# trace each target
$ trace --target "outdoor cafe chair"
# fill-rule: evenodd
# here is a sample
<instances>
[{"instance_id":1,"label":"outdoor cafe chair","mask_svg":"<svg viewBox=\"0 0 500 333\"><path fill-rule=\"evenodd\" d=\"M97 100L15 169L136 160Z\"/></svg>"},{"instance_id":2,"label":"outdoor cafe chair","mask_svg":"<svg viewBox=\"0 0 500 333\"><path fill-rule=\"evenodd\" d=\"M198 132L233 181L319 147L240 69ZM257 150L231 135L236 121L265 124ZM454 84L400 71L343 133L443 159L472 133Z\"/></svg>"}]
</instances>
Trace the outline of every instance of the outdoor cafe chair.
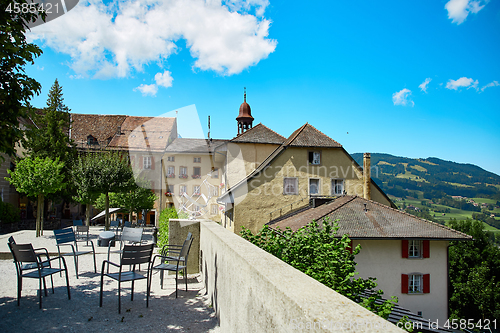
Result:
<instances>
[{"instance_id":1,"label":"outdoor cafe chair","mask_svg":"<svg viewBox=\"0 0 500 333\"><path fill-rule=\"evenodd\" d=\"M87 242L90 242L92 247L92 251L78 251L78 243L86 240L77 240L74 231L70 226L66 228L57 230L53 230L56 240L59 256L61 256L61 246L71 246L71 252L63 253L62 256L73 256L75 265L76 276L78 280L78 256L86 254L93 253L94 265L94 270L97 274L96 266L95 249L92 240L87 240Z\"/></svg>"},{"instance_id":2,"label":"outdoor cafe chair","mask_svg":"<svg viewBox=\"0 0 500 333\"><path fill-rule=\"evenodd\" d=\"M65 259L61 256L52 258L42 262L39 255L36 254L32 244L17 244L14 242L9 242L8 245L13 256L14 262L16 266L17 280L17 305L20 306L20 301L22 286L22 278L30 278L39 279L39 307L42 308L42 279L44 287L45 295L47 297L47 293L45 277L50 276L51 280L52 291L54 294L54 289L52 275L58 273L65 272L67 287L68 299L71 299L68 274ZM50 262L54 260L59 260L60 268L52 268ZM62 261L64 268L61 268L61 261Z\"/></svg>"},{"instance_id":3,"label":"outdoor cafe chair","mask_svg":"<svg viewBox=\"0 0 500 333\"><path fill-rule=\"evenodd\" d=\"M118 281L118 313L121 313L121 282L132 282L131 289L131 301L133 301L134 291L134 282L137 280L146 279L147 284L146 305L148 308L149 304L149 300L151 281L151 260L154 244L147 244L145 245L124 245L119 265L108 260L103 261L101 273L100 292L100 307L102 307L103 293L103 281L105 276ZM146 275L136 272L136 266L144 263L148 264ZM109 266L111 265L120 269L115 273L109 273ZM124 266L130 265L131 269L128 271L124 271ZM104 269L107 264L107 270Z\"/></svg>"},{"instance_id":4,"label":"outdoor cafe chair","mask_svg":"<svg viewBox=\"0 0 500 333\"><path fill-rule=\"evenodd\" d=\"M81 220L73 220L73 226L76 238L79 239L84 239L86 242L86 246L88 246L89 234L89 226L85 225L83 221Z\"/></svg>"},{"instance_id":5,"label":"outdoor cafe chair","mask_svg":"<svg viewBox=\"0 0 500 333\"><path fill-rule=\"evenodd\" d=\"M110 258L110 254L113 253L123 253L123 248L125 244L137 244L141 243L142 239L143 232L143 228L136 228L124 227L119 241L120 245L118 250L112 251L111 252L111 247L112 243L110 242L108 246L108 255L107 259L109 262Z\"/></svg>"},{"instance_id":6,"label":"outdoor cafe chair","mask_svg":"<svg viewBox=\"0 0 500 333\"><path fill-rule=\"evenodd\" d=\"M46 260L43 260L39 258L39 260L42 264L44 267L49 265L48 259L49 260L50 259L48 251L46 248L38 248L34 250L37 257L45 256ZM21 261L21 269L24 270L34 269L38 267L37 263L22 263ZM8 239L8 243L11 244L16 244L16 242L12 235Z\"/></svg>"},{"instance_id":7,"label":"outdoor cafe chair","mask_svg":"<svg viewBox=\"0 0 500 333\"><path fill-rule=\"evenodd\" d=\"M178 272L183 271L186 287L186 291L188 290L187 285L187 265L188 257L193 238L191 233L188 233L188 235L182 246L178 245L165 245L160 252L162 254L154 256L152 264L153 269L160 270L160 282L162 290L163 288L163 277L164 271L175 271L176 273L175 282L176 280L176 299L178 295ZM160 258L160 264L154 267L154 264L156 258ZM170 263L168 262L176 262L174 263Z\"/></svg>"}]
</instances>

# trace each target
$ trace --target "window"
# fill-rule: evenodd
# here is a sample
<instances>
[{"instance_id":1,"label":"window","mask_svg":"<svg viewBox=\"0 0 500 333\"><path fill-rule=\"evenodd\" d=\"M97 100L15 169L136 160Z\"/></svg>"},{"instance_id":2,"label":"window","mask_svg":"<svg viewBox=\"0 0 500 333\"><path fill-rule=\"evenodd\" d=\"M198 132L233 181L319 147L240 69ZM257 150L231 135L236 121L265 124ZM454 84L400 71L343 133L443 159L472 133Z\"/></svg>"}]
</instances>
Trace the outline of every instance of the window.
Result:
<instances>
[{"instance_id":1,"label":"window","mask_svg":"<svg viewBox=\"0 0 500 333\"><path fill-rule=\"evenodd\" d=\"M218 168L214 168L211 174L211 177L214 178L219 178L219 170Z\"/></svg>"},{"instance_id":2,"label":"window","mask_svg":"<svg viewBox=\"0 0 500 333\"><path fill-rule=\"evenodd\" d=\"M167 159L168 162L175 162L175 156L168 156Z\"/></svg>"},{"instance_id":3,"label":"window","mask_svg":"<svg viewBox=\"0 0 500 333\"><path fill-rule=\"evenodd\" d=\"M309 164L315 165L319 165L321 162L321 152L319 151L310 151L308 155L308 158Z\"/></svg>"},{"instance_id":4,"label":"window","mask_svg":"<svg viewBox=\"0 0 500 333\"><path fill-rule=\"evenodd\" d=\"M429 240L402 240L402 258L430 258L430 244Z\"/></svg>"},{"instance_id":5,"label":"window","mask_svg":"<svg viewBox=\"0 0 500 333\"><path fill-rule=\"evenodd\" d=\"M201 163L201 157L194 157L194 163Z\"/></svg>"},{"instance_id":6,"label":"window","mask_svg":"<svg viewBox=\"0 0 500 333\"><path fill-rule=\"evenodd\" d=\"M283 194L288 195L297 195L298 193L298 178L284 178L284 181Z\"/></svg>"},{"instance_id":7,"label":"window","mask_svg":"<svg viewBox=\"0 0 500 333\"><path fill-rule=\"evenodd\" d=\"M331 195L342 195L344 191L344 180L342 179L332 179L331 184Z\"/></svg>"},{"instance_id":8,"label":"window","mask_svg":"<svg viewBox=\"0 0 500 333\"><path fill-rule=\"evenodd\" d=\"M168 196L172 196L174 193L174 185L167 185L167 190L166 195Z\"/></svg>"},{"instance_id":9,"label":"window","mask_svg":"<svg viewBox=\"0 0 500 333\"><path fill-rule=\"evenodd\" d=\"M402 274L401 282L402 286L402 293L407 294L421 294L430 293L430 274L412 273L410 274Z\"/></svg>"},{"instance_id":10,"label":"window","mask_svg":"<svg viewBox=\"0 0 500 333\"><path fill-rule=\"evenodd\" d=\"M217 215L218 213L218 205L216 204L212 204L211 207L211 215Z\"/></svg>"},{"instance_id":11,"label":"window","mask_svg":"<svg viewBox=\"0 0 500 333\"><path fill-rule=\"evenodd\" d=\"M152 162L151 160L151 156L144 156L143 159L143 169L151 169Z\"/></svg>"},{"instance_id":12,"label":"window","mask_svg":"<svg viewBox=\"0 0 500 333\"><path fill-rule=\"evenodd\" d=\"M309 193L310 195L314 195L319 194L320 180L318 179L309 179Z\"/></svg>"},{"instance_id":13,"label":"window","mask_svg":"<svg viewBox=\"0 0 500 333\"><path fill-rule=\"evenodd\" d=\"M175 176L175 167L173 166L168 166L167 171L167 178L174 178Z\"/></svg>"},{"instance_id":14,"label":"window","mask_svg":"<svg viewBox=\"0 0 500 333\"><path fill-rule=\"evenodd\" d=\"M194 185L193 188L193 195L201 195L201 190L200 185Z\"/></svg>"},{"instance_id":15,"label":"window","mask_svg":"<svg viewBox=\"0 0 500 333\"><path fill-rule=\"evenodd\" d=\"M179 178L188 178L188 176L187 167L185 167L181 166L179 170Z\"/></svg>"},{"instance_id":16,"label":"window","mask_svg":"<svg viewBox=\"0 0 500 333\"><path fill-rule=\"evenodd\" d=\"M193 173L192 178L201 178L201 167L193 167Z\"/></svg>"},{"instance_id":17,"label":"window","mask_svg":"<svg viewBox=\"0 0 500 333\"><path fill-rule=\"evenodd\" d=\"M184 195L182 194L187 193L187 186L185 185L180 185L179 188L179 195Z\"/></svg>"},{"instance_id":18,"label":"window","mask_svg":"<svg viewBox=\"0 0 500 333\"><path fill-rule=\"evenodd\" d=\"M219 193L219 188L216 186L210 186L209 188L210 192L209 194L213 197L218 197Z\"/></svg>"},{"instance_id":19,"label":"window","mask_svg":"<svg viewBox=\"0 0 500 333\"><path fill-rule=\"evenodd\" d=\"M98 140L94 137L92 135L88 135L87 138L87 144L90 145L98 145Z\"/></svg>"}]
</instances>

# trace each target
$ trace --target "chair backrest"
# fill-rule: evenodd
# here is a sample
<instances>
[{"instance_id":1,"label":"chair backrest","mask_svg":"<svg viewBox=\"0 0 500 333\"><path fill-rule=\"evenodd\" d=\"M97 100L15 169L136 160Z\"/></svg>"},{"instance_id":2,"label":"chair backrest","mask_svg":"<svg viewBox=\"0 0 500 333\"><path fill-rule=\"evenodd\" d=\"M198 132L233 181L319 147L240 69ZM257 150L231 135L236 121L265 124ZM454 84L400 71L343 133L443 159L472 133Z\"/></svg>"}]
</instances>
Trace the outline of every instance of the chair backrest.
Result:
<instances>
[{"instance_id":1,"label":"chair backrest","mask_svg":"<svg viewBox=\"0 0 500 333\"><path fill-rule=\"evenodd\" d=\"M180 253L179 256L181 258L185 258L185 262L187 266L187 263L188 257L191 245L193 241L192 235L191 233L188 234L188 238L185 240Z\"/></svg>"},{"instance_id":2,"label":"chair backrest","mask_svg":"<svg viewBox=\"0 0 500 333\"><path fill-rule=\"evenodd\" d=\"M60 244L72 242L76 242L76 239L75 234L72 228L71 227L67 227L67 228L57 230L53 230L56 239L56 243L59 245Z\"/></svg>"},{"instance_id":3,"label":"chair backrest","mask_svg":"<svg viewBox=\"0 0 500 333\"><path fill-rule=\"evenodd\" d=\"M124 245L121 261L121 266L128 265L133 265L137 264L150 263L153 251L154 244L148 244L144 245Z\"/></svg>"},{"instance_id":4,"label":"chair backrest","mask_svg":"<svg viewBox=\"0 0 500 333\"><path fill-rule=\"evenodd\" d=\"M138 220L138 225L141 226L145 226L145 220L141 219Z\"/></svg>"},{"instance_id":5,"label":"chair backrest","mask_svg":"<svg viewBox=\"0 0 500 333\"><path fill-rule=\"evenodd\" d=\"M16 244L15 240L14 240L13 236L10 236L8 239L8 243L11 243Z\"/></svg>"},{"instance_id":6,"label":"chair backrest","mask_svg":"<svg viewBox=\"0 0 500 333\"><path fill-rule=\"evenodd\" d=\"M132 225L130 221L125 221L124 223L124 227L131 227L131 225Z\"/></svg>"},{"instance_id":7,"label":"chair backrest","mask_svg":"<svg viewBox=\"0 0 500 333\"><path fill-rule=\"evenodd\" d=\"M9 247L11 251L15 262L34 263L38 262L37 258L34 251L32 244L24 244L8 243Z\"/></svg>"},{"instance_id":8,"label":"chair backrest","mask_svg":"<svg viewBox=\"0 0 500 333\"><path fill-rule=\"evenodd\" d=\"M73 220L73 226L83 226L83 221L81 220Z\"/></svg>"},{"instance_id":9,"label":"chair backrest","mask_svg":"<svg viewBox=\"0 0 500 333\"><path fill-rule=\"evenodd\" d=\"M87 233L89 230L89 226L83 225L77 225L76 228L76 232L79 233Z\"/></svg>"},{"instance_id":10,"label":"chair backrest","mask_svg":"<svg viewBox=\"0 0 500 333\"><path fill-rule=\"evenodd\" d=\"M119 221L110 221L110 226L113 227L117 227L119 225Z\"/></svg>"},{"instance_id":11,"label":"chair backrest","mask_svg":"<svg viewBox=\"0 0 500 333\"><path fill-rule=\"evenodd\" d=\"M142 239L143 229L144 228L136 228L124 227L122 232L121 239L122 242L128 241L129 242L140 243Z\"/></svg>"}]
</instances>

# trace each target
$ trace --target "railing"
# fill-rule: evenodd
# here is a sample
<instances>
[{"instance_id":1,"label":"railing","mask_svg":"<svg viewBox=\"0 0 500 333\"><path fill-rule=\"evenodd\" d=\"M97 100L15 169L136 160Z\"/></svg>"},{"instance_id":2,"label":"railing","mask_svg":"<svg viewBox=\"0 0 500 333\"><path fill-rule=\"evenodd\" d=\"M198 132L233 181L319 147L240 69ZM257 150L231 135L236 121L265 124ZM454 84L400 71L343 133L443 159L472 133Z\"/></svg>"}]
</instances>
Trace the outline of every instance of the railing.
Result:
<instances>
[{"instance_id":1,"label":"railing","mask_svg":"<svg viewBox=\"0 0 500 333\"><path fill-rule=\"evenodd\" d=\"M293 206L295 205L295 209L302 208L308 205L309 205L309 199L307 198L300 198L302 199L293 202L289 204L283 206L277 209L270 212L269 215L269 221L270 221L293 211L294 210ZM302 205L298 205L299 203L303 203ZM305 205L303 202L306 200L306 201ZM280 214L275 214L278 213Z\"/></svg>"}]
</instances>

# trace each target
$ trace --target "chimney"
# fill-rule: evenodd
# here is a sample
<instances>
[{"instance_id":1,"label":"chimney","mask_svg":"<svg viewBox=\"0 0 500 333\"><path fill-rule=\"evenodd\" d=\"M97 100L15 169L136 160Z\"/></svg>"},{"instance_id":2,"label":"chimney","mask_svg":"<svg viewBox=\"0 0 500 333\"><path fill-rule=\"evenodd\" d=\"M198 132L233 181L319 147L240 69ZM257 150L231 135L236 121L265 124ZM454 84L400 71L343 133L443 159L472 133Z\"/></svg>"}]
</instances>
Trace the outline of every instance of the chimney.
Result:
<instances>
[{"instance_id":1,"label":"chimney","mask_svg":"<svg viewBox=\"0 0 500 333\"><path fill-rule=\"evenodd\" d=\"M369 153L364 153L363 158L363 186L364 198L370 200L371 200L371 187L370 189L371 179L370 171L371 163L371 154Z\"/></svg>"}]
</instances>

